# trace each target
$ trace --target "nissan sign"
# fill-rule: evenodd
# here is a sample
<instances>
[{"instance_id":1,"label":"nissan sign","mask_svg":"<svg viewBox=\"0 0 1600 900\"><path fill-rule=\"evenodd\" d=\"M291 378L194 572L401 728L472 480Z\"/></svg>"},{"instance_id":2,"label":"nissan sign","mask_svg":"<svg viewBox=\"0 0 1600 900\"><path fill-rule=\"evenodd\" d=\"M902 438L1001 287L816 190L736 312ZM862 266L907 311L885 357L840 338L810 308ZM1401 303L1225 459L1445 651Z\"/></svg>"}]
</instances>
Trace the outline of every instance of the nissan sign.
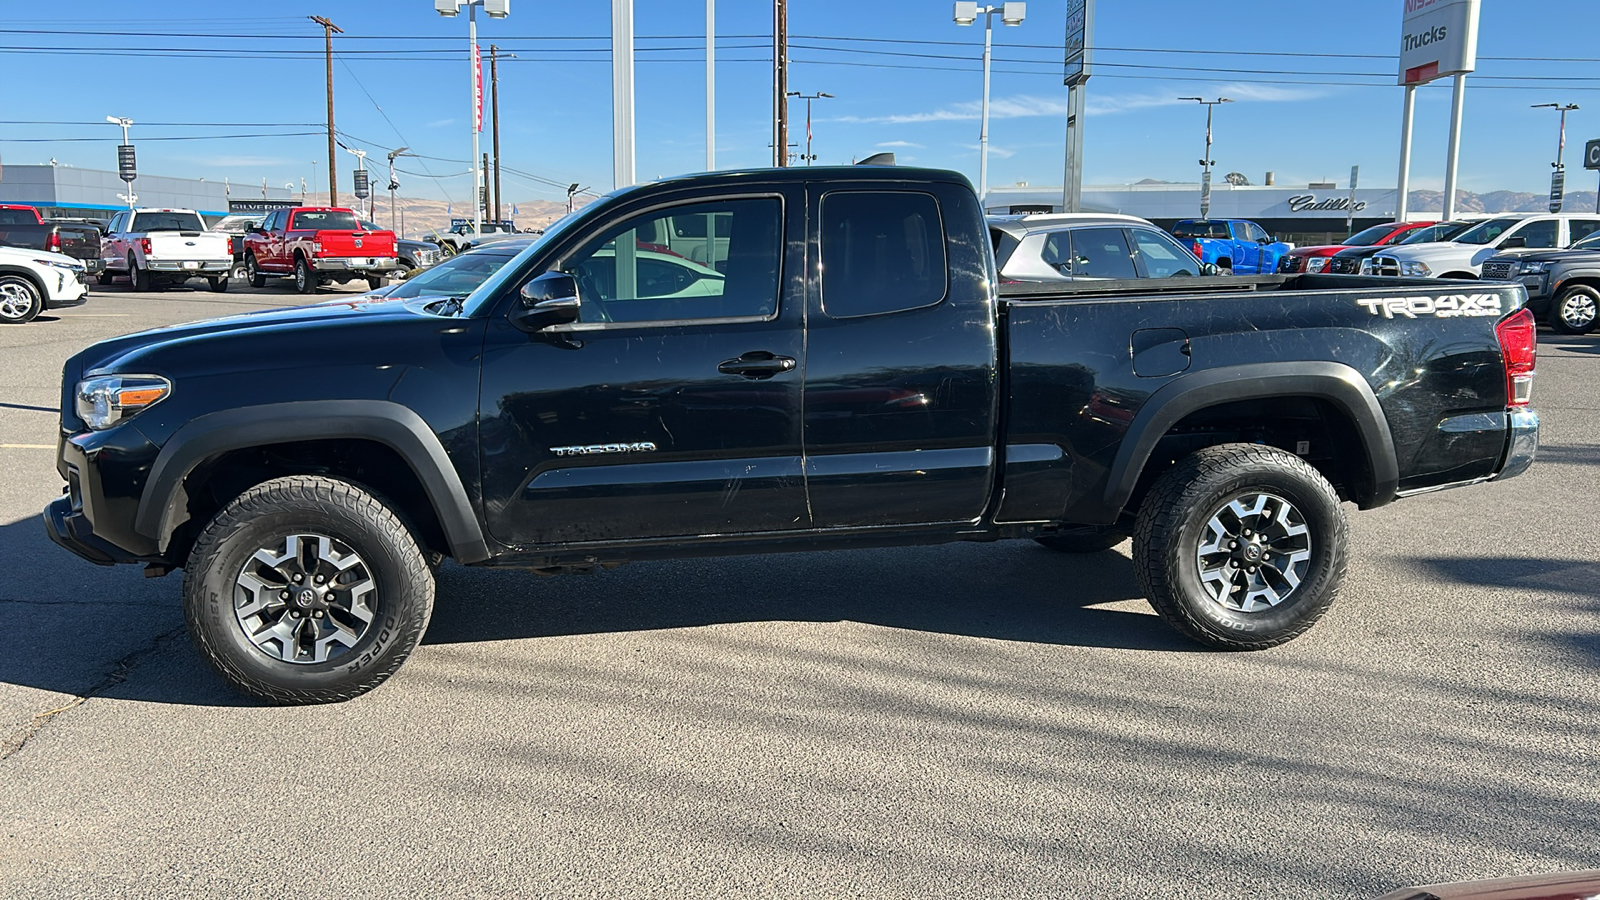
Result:
<instances>
[{"instance_id":1,"label":"nissan sign","mask_svg":"<svg viewBox=\"0 0 1600 900\"><path fill-rule=\"evenodd\" d=\"M1471 72L1475 69L1480 0L1403 0L1402 32L1399 62L1399 84L1409 86L1424 84L1437 78Z\"/></svg>"}]
</instances>

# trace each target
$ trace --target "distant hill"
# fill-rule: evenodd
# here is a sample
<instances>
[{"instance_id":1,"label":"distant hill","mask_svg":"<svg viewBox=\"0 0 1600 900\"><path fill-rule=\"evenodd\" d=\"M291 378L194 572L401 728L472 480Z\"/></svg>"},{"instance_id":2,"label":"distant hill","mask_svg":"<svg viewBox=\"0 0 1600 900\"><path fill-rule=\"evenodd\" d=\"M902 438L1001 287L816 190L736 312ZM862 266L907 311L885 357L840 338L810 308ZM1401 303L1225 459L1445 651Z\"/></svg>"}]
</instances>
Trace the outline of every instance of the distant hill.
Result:
<instances>
[{"instance_id":1,"label":"distant hill","mask_svg":"<svg viewBox=\"0 0 1600 900\"><path fill-rule=\"evenodd\" d=\"M456 209L445 201L417 199L397 195L394 227L406 237L420 237L434 231L448 230L451 218L466 218L471 216L471 208ZM567 213L565 202L541 200L502 201L501 217L512 218L510 209L515 204L518 213L514 219L518 229L533 228L542 229ZM391 226L389 195L385 192L369 199L374 223L387 228ZM327 204L327 192L312 192L305 202L309 205ZM351 206L355 199L352 195L341 191L338 205ZM577 206L581 206L591 198L579 196Z\"/></svg>"},{"instance_id":2,"label":"distant hill","mask_svg":"<svg viewBox=\"0 0 1600 900\"><path fill-rule=\"evenodd\" d=\"M1457 211L1464 213L1475 213L1548 212L1548 193L1497 191L1480 194L1457 190ZM1596 191L1572 191L1566 194L1562 211L1568 213L1594 213L1596 209ZM1443 191L1410 191L1409 204L1412 210L1443 210Z\"/></svg>"}]
</instances>

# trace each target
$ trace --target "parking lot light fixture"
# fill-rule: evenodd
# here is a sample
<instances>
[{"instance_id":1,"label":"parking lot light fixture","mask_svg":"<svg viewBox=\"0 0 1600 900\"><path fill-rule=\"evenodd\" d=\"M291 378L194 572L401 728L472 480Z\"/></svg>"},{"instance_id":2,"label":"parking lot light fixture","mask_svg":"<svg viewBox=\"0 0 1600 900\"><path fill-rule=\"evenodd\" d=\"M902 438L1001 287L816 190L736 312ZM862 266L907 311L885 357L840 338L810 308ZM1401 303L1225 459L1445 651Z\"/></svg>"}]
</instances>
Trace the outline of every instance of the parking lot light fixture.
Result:
<instances>
[{"instance_id":1,"label":"parking lot light fixture","mask_svg":"<svg viewBox=\"0 0 1600 900\"><path fill-rule=\"evenodd\" d=\"M1564 169L1565 119L1568 112L1580 109L1580 105L1572 104L1545 103L1532 105L1530 109L1549 108L1557 109L1560 113L1560 129L1558 141L1558 150L1555 162L1551 164L1553 168L1560 170Z\"/></svg>"},{"instance_id":2,"label":"parking lot light fixture","mask_svg":"<svg viewBox=\"0 0 1600 900\"><path fill-rule=\"evenodd\" d=\"M510 0L434 0L434 9L444 17L455 17L463 5L469 8L469 49L471 113L469 118L472 140L471 164L474 177L473 193L475 233L482 235L483 204L482 200L484 173L480 165L479 139L482 119L482 83L476 29L476 9L481 6L490 18L497 19L508 17Z\"/></svg>"},{"instance_id":3,"label":"parking lot light fixture","mask_svg":"<svg viewBox=\"0 0 1600 900\"><path fill-rule=\"evenodd\" d=\"M831 99L836 96L826 92L820 92L812 94L797 92L788 92L787 96L806 100L806 141L804 159L808 167L817 157L811 152L812 130L811 105L813 100L825 98Z\"/></svg>"},{"instance_id":4,"label":"parking lot light fixture","mask_svg":"<svg viewBox=\"0 0 1600 900\"><path fill-rule=\"evenodd\" d=\"M1212 124L1214 108L1219 104L1234 102L1233 99L1220 97L1210 101L1200 97L1182 97L1178 100L1194 101L1206 106L1207 112L1205 139L1205 150L1203 158L1199 161L1202 166L1200 213L1201 220L1209 216L1210 198L1211 167L1215 164L1211 157L1211 148L1213 140Z\"/></svg>"},{"instance_id":5,"label":"parking lot light fixture","mask_svg":"<svg viewBox=\"0 0 1600 900\"><path fill-rule=\"evenodd\" d=\"M1019 26L1025 18L1026 2L1006 2L1002 4L980 6L975 2L955 2L952 20L957 24L965 26L974 24L978 15L984 15L984 48L982 60L983 78L983 88L980 131L980 163L978 193L981 202L986 195L987 189L988 133L992 31L992 19L995 14L1000 14L1004 26Z\"/></svg>"}]
</instances>

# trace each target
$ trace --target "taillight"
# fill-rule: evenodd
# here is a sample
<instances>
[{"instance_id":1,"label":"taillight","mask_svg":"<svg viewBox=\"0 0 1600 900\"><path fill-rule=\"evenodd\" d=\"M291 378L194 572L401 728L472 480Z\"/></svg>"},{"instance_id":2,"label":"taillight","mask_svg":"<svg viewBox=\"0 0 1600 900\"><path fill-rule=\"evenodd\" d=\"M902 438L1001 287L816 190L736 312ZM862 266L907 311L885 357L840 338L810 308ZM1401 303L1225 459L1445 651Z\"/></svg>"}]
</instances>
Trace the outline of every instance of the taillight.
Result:
<instances>
[{"instance_id":1,"label":"taillight","mask_svg":"<svg viewBox=\"0 0 1600 900\"><path fill-rule=\"evenodd\" d=\"M46 250L58 252L62 249L62 242L59 233L53 231L48 236Z\"/></svg>"},{"instance_id":2,"label":"taillight","mask_svg":"<svg viewBox=\"0 0 1600 900\"><path fill-rule=\"evenodd\" d=\"M1202 249L1199 241L1195 241L1192 245L1192 252L1196 258L1202 258Z\"/></svg>"},{"instance_id":3,"label":"taillight","mask_svg":"<svg viewBox=\"0 0 1600 900\"><path fill-rule=\"evenodd\" d=\"M1501 348L1506 370L1508 407L1526 407L1530 404L1532 379L1535 371L1536 355L1536 321L1534 315L1526 308L1521 308L1496 324L1496 334Z\"/></svg>"},{"instance_id":4,"label":"taillight","mask_svg":"<svg viewBox=\"0 0 1600 900\"><path fill-rule=\"evenodd\" d=\"M237 252L235 248L235 239L232 237L228 237L227 242L228 252L230 256L234 255Z\"/></svg>"},{"instance_id":5,"label":"taillight","mask_svg":"<svg viewBox=\"0 0 1600 900\"><path fill-rule=\"evenodd\" d=\"M140 238L140 244L142 252L148 257L152 252L151 238Z\"/></svg>"}]
</instances>

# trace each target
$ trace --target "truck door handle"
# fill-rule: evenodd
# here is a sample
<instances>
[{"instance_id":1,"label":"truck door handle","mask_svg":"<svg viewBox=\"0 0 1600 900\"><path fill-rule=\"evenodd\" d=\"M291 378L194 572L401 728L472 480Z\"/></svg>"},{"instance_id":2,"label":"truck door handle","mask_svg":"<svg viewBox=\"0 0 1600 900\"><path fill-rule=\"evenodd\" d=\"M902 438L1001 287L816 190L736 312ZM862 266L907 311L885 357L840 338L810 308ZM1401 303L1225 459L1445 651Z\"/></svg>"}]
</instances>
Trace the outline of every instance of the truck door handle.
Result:
<instances>
[{"instance_id":1,"label":"truck door handle","mask_svg":"<svg viewBox=\"0 0 1600 900\"><path fill-rule=\"evenodd\" d=\"M718 365L719 372L755 379L769 378L781 373L793 370L796 366L796 360L790 357L778 356L766 351L750 351L736 358L725 360Z\"/></svg>"}]
</instances>

